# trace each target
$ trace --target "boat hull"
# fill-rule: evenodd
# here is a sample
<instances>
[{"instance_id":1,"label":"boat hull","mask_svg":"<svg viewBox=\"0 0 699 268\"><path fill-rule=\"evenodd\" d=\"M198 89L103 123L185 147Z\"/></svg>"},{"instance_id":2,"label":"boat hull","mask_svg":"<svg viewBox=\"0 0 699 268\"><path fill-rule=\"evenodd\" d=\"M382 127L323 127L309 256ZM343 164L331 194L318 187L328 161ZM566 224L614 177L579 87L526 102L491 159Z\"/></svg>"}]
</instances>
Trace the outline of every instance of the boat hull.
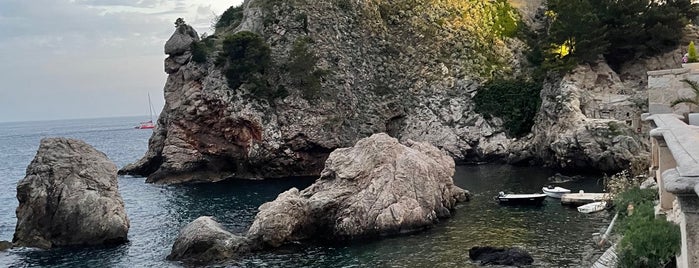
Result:
<instances>
[{"instance_id":1,"label":"boat hull","mask_svg":"<svg viewBox=\"0 0 699 268\"><path fill-rule=\"evenodd\" d=\"M545 187L543 187L542 190L547 196L558 199L561 199L563 195L572 192L569 190L564 188L558 187L552 189Z\"/></svg>"},{"instance_id":2,"label":"boat hull","mask_svg":"<svg viewBox=\"0 0 699 268\"><path fill-rule=\"evenodd\" d=\"M501 205L541 205L547 196L548 195L543 194L529 197L516 197L500 196L496 197L498 201Z\"/></svg>"},{"instance_id":3,"label":"boat hull","mask_svg":"<svg viewBox=\"0 0 699 268\"><path fill-rule=\"evenodd\" d=\"M592 213L601 211L605 209L606 209L607 204L604 200L600 202L595 202L584 205L577 207L577 210L582 213Z\"/></svg>"}]
</instances>

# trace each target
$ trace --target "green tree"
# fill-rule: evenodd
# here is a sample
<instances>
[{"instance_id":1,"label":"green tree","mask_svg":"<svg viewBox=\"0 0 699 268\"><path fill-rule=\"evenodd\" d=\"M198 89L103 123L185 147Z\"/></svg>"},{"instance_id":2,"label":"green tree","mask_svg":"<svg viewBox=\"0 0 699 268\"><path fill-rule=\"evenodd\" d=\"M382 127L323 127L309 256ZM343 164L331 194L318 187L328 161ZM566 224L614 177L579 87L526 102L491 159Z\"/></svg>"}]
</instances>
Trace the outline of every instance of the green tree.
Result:
<instances>
[{"instance_id":1,"label":"green tree","mask_svg":"<svg viewBox=\"0 0 699 268\"><path fill-rule=\"evenodd\" d=\"M698 61L696 48L694 43L695 42L691 41L688 47L688 62L692 63Z\"/></svg>"},{"instance_id":2,"label":"green tree","mask_svg":"<svg viewBox=\"0 0 699 268\"><path fill-rule=\"evenodd\" d=\"M549 61L570 62L568 57L574 59L574 63L583 62L587 62L591 63L596 61L600 55L606 52L609 45L606 39L607 28L600 21L590 1L586 0L552 0L548 1L549 9L547 13L551 21L548 30L548 38L546 39L548 51L547 53Z\"/></svg>"},{"instance_id":3,"label":"green tree","mask_svg":"<svg viewBox=\"0 0 699 268\"><path fill-rule=\"evenodd\" d=\"M249 84L251 87L251 93L258 95L265 95L268 87L264 76L271 62L270 49L264 40L257 34L247 31L242 31L226 38L223 42L223 51L222 55L226 61L226 67L224 71L228 84L231 89L236 89L243 84Z\"/></svg>"}]
</instances>

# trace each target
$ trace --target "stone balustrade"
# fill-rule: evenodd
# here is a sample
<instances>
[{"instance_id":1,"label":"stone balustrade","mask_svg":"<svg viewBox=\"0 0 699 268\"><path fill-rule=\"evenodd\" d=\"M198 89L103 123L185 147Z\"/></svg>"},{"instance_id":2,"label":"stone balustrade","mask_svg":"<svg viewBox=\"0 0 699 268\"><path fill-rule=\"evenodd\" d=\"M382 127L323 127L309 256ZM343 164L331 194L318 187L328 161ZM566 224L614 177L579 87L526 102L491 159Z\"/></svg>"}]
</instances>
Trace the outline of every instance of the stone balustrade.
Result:
<instances>
[{"instance_id":1,"label":"stone balustrade","mask_svg":"<svg viewBox=\"0 0 699 268\"><path fill-rule=\"evenodd\" d=\"M679 115L673 114L655 114L651 115L645 114L644 119L651 123L652 160L650 170L651 176L655 176L659 186L660 203L659 208L660 212L669 215L677 216L667 218L681 226L682 237L681 253L677 258L677 267L699 267L699 127L691 126L684 123Z\"/></svg>"}]
</instances>

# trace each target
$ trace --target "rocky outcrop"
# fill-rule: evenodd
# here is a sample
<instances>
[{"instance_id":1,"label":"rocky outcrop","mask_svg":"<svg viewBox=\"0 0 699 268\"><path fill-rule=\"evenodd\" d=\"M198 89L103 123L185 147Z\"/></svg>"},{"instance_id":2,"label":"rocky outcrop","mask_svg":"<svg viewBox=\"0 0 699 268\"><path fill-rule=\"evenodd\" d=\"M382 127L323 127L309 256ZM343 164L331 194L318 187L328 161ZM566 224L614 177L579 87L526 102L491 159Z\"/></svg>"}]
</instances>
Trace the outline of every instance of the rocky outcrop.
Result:
<instances>
[{"instance_id":1,"label":"rocky outcrop","mask_svg":"<svg viewBox=\"0 0 699 268\"><path fill-rule=\"evenodd\" d=\"M171 252L166 259L171 260L177 260L189 263L205 263L218 262L233 258L250 250L248 241L243 237L234 235L227 231L217 222L212 217L202 216L193 221L182 229L172 248Z\"/></svg>"},{"instance_id":2,"label":"rocky outcrop","mask_svg":"<svg viewBox=\"0 0 699 268\"><path fill-rule=\"evenodd\" d=\"M404 145L385 134L375 134L358 142L355 147L338 149L331 153L320 178L312 185L301 191L293 188L281 194L273 201L261 205L253 223L244 238L230 234L208 217L199 218L182 230L173 248L170 259L206 262L234 258L251 251L277 247L289 242L310 239L337 241L364 238L373 238L388 235L412 232L432 227L441 218L450 217L456 203L468 199L468 193L453 184L454 160L429 144L409 141Z\"/></svg>"},{"instance_id":3,"label":"rocky outcrop","mask_svg":"<svg viewBox=\"0 0 699 268\"><path fill-rule=\"evenodd\" d=\"M450 217L455 204L466 199L466 192L453 184L454 162L451 158L429 144L409 141L404 145L385 134L376 134L357 142L356 147L337 149L331 154L319 179L312 185L301 192L294 188L279 195L276 200L262 205L248 233L248 237L269 246L278 246L289 241L309 238L328 239L351 239L409 232L429 228L441 218Z\"/></svg>"},{"instance_id":4,"label":"rocky outcrop","mask_svg":"<svg viewBox=\"0 0 699 268\"><path fill-rule=\"evenodd\" d=\"M530 265L533 263L533 259L531 255L525 251L519 248L506 248L484 247L474 247L469 250L469 258L478 262L482 265L503 265L520 267Z\"/></svg>"},{"instance_id":5,"label":"rocky outcrop","mask_svg":"<svg viewBox=\"0 0 699 268\"><path fill-rule=\"evenodd\" d=\"M495 13L485 11L490 6L461 1L404 5L392 2L352 1L278 1L247 0L243 18L236 28L220 29L208 40L213 42L207 62L195 63L185 41L168 41L169 56L165 61L165 70L169 75L164 90L166 102L144 158L121 169L121 174L141 175L156 183L207 182L229 178L268 178L319 175L328 156L334 149L350 146L360 139L375 133L386 132L402 141L412 140L430 142L459 161L480 161L507 156L509 142L497 120L488 121L474 111L472 97L482 81L495 74L508 76L522 61L522 42L494 33L489 23L477 24L482 20L464 20L460 12L467 9L475 16L489 16ZM264 82L273 92L272 97L256 96L249 84L229 89L224 74L225 64L216 60L222 53L222 40L239 31L250 31L262 37L270 48L273 65L265 71ZM301 56L309 73L291 75L288 66ZM194 37L178 29L170 40L189 40ZM443 16L453 16L453 24L443 25Z\"/></svg>"},{"instance_id":6,"label":"rocky outcrop","mask_svg":"<svg viewBox=\"0 0 699 268\"><path fill-rule=\"evenodd\" d=\"M594 67L585 65L577 68L560 79L549 79L545 84L541 94L542 103L531 134L511 146L509 159L511 163L532 163L567 169L580 169L608 171L612 172L627 168L632 161L644 161L648 155L648 145L645 138L627 123L632 121L634 115L640 115L640 108L630 103L622 107L613 107L611 102L602 103L594 96L605 95L609 97L623 95L623 90L627 90L615 72L601 61ZM619 117L625 114L630 117L628 122L603 118L603 112L612 113L617 109L621 110Z\"/></svg>"},{"instance_id":7,"label":"rocky outcrop","mask_svg":"<svg viewBox=\"0 0 699 268\"><path fill-rule=\"evenodd\" d=\"M27 169L25 178L18 183L17 196L19 203L17 210L17 223L13 240L14 246L46 248L69 246L96 245L126 242L129 223L122 199L118 192L117 173L116 165L108 159L104 153L98 151L91 146L79 140L60 138L46 138L41 141L37 154Z\"/></svg>"}]
</instances>

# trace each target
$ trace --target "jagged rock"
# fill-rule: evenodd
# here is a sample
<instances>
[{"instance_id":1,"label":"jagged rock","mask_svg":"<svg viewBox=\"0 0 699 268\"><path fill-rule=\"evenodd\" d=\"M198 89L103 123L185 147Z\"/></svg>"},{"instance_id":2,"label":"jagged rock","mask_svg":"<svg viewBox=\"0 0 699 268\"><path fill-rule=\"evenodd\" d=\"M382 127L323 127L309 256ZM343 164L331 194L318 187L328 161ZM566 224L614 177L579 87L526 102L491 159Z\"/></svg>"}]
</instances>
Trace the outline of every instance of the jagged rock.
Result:
<instances>
[{"instance_id":1,"label":"jagged rock","mask_svg":"<svg viewBox=\"0 0 699 268\"><path fill-rule=\"evenodd\" d=\"M506 248L484 247L474 247L469 250L469 255L470 259L480 262L481 265L503 265L521 267L521 266L530 265L533 263L533 259L531 255L525 251L519 248Z\"/></svg>"},{"instance_id":2,"label":"jagged rock","mask_svg":"<svg viewBox=\"0 0 699 268\"><path fill-rule=\"evenodd\" d=\"M0 241L0 251L4 251L8 249L12 248L13 244L11 242L7 241Z\"/></svg>"},{"instance_id":3,"label":"jagged rock","mask_svg":"<svg viewBox=\"0 0 699 268\"><path fill-rule=\"evenodd\" d=\"M175 32L166 43L164 50L165 54L173 56L179 55L191 50L192 43L200 40L199 36L194 28L186 24L182 24L177 26Z\"/></svg>"},{"instance_id":4,"label":"jagged rock","mask_svg":"<svg viewBox=\"0 0 699 268\"><path fill-rule=\"evenodd\" d=\"M594 94L613 94L622 93L623 87L621 80L605 63L599 62L594 68L586 65L580 66L560 79L549 79L545 84L541 94L542 103L530 137L524 138L511 145L509 159L510 163L542 163L549 166L567 169L592 169L612 172L627 168L632 161L644 161L648 156L648 141L624 122L613 119L594 118L600 112L600 105L595 99ZM640 113L640 111L632 111L628 113Z\"/></svg>"},{"instance_id":5,"label":"jagged rock","mask_svg":"<svg viewBox=\"0 0 699 268\"><path fill-rule=\"evenodd\" d=\"M26 175L17 185L17 196L19 203L17 210L17 223L13 240L14 246L48 248L63 246L112 244L126 242L129 223L122 199L118 192L117 173L116 165L108 159L106 155L80 140L61 138L47 138L42 140L35 158L27 168Z\"/></svg>"},{"instance_id":6,"label":"jagged rock","mask_svg":"<svg viewBox=\"0 0 699 268\"><path fill-rule=\"evenodd\" d=\"M249 251L250 249L248 240L243 237L234 235L227 231L217 222L212 217L202 216L190 223L182 229L173 246L171 252L166 259L171 260L177 260L192 263L204 263L219 262L236 257Z\"/></svg>"},{"instance_id":7,"label":"jagged rock","mask_svg":"<svg viewBox=\"0 0 699 268\"><path fill-rule=\"evenodd\" d=\"M276 200L262 205L248 233L248 238L261 245L275 247L290 241L311 238L336 240L351 239L409 232L431 227L441 218L450 217L456 202L467 200L467 193L453 184L454 161L436 148L426 143L407 141L405 145L401 145L398 140L385 134L376 134L357 142L355 147L338 149L330 154L320 178L312 185L300 192L294 188L279 195Z\"/></svg>"}]
</instances>

